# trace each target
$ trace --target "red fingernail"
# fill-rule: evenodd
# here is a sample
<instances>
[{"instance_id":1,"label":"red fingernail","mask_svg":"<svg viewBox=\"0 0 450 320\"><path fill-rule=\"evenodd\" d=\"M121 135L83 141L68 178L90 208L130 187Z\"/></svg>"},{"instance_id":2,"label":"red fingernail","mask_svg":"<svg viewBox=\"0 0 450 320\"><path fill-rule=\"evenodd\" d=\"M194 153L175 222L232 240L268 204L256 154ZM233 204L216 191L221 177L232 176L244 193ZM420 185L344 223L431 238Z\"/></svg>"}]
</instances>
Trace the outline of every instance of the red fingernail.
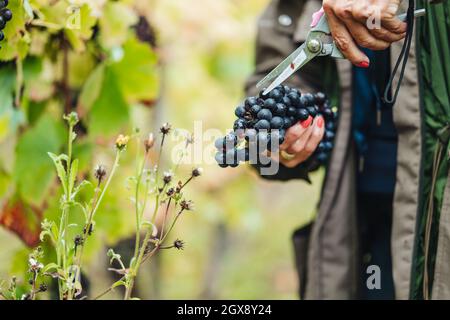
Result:
<instances>
[{"instance_id":1,"label":"red fingernail","mask_svg":"<svg viewBox=\"0 0 450 320\"><path fill-rule=\"evenodd\" d=\"M300 123L303 128L308 128L306 127L310 126L311 123L313 119L310 115L308 118L308 119L305 120L301 122Z\"/></svg>"},{"instance_id":2,"label":"red fingernail","mask_svg":"<svg viewBox=\"0 0 450 320\"><path fill-rule=\"evenodd\" d=\"M320 128L322 128L324 124L324 120L323 117L319 117L319 119L317 121L317 126Z\"/></svg>"},{"instance_id":3,"label":"red fingernail","mask_svg":"<svg viewBox=\"0 0 450 320\"><path fill-rule=\"evenodd\" d=\"M369 62L365 61L360 62L357 66L359 67L366 68L370 67L369 66Z\"/></svg>"}]
</instances>

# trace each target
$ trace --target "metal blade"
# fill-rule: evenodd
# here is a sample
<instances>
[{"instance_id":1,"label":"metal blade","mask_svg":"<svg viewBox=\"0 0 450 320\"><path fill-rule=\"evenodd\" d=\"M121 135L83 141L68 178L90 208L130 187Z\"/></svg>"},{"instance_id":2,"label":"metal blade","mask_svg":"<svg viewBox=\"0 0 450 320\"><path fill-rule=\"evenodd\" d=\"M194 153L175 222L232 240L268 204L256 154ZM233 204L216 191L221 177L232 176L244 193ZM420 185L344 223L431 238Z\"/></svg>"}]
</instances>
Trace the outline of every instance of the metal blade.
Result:
<instances>
[{"instance_id":1,"label":"metal blade","mask_svg":"<svg viewBox=\"0 0 450 320\"><path fill-rule=\"evenodd\" d=\"M318 53L314 54L310 52L306 49L300 51L300 52L281 73L262 94L265 95L272 91L275 88L280 85L299 69L311 60L318 55Z\"/></svg>"},{"instance_id":2,"label":"metal blade","mask_svg":"<svg viewBox=\"0 0 450 320\"><path fill-rule=\"evenodd\" d=\"M305 44L303 44L298 48L276 67L265 77L259 82L258 82L256 86L258 89L267 88L275 78L276 78L289 67L294 59L297 58L300 53L304 50L305 46Z\"/></svg>"}]
</instances>

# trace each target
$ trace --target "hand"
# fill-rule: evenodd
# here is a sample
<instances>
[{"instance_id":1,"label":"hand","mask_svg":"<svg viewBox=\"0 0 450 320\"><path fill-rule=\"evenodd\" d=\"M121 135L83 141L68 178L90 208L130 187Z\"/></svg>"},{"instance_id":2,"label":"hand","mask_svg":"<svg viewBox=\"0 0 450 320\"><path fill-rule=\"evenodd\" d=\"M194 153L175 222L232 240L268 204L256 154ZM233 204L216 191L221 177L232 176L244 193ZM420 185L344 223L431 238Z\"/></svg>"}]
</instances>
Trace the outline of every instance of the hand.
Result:
<instances>
[{"instance_id":1,"label":"hand","mask_svg":"<svg viewBox=\"0 0 450 320\"><path fill-rule=\"evenodd\" d=\"M359 46L374 50L382 50L388 48L391 43L398 41L404 38L406 34L407 24L397 18L397 11L401 0L323 0L323 8L327 17L331 32L336 44L342 52L344 56L357 66L367 68L370 63L369 58L357 47ZM378 18L380 23L378 26L374 23Z\"/></svg>"},{"instance_id":2,"label":"hand","mask_svg":"<svg viewBox=\"0 0 450 320\"><path fill-rule=\"evenodd\" d=\"M289 168L295 167L309 158L313 153L322 139L325 131L324 120L322 116L315 117L314 120L311 116L306 120L298 123L287 130L284 143L280 146L280 150L293 155L292 159L284 159L282 155L280 155L280 162L285 166Z\"/></svg>"}]
</instances>

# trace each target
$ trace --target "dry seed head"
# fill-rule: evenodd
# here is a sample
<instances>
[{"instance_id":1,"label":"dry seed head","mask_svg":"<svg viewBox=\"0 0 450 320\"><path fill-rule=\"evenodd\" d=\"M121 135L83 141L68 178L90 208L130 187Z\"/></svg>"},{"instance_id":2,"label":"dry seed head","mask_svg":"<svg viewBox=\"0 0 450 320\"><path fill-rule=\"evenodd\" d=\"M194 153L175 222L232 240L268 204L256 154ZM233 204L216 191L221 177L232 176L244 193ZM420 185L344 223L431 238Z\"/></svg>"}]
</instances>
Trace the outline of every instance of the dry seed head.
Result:
<instances>
[{"instance_id":1,"label":"dry seed head","mask_svg":"<svg viewBox=\"0 0 450 320\"><path fill-rule=\"evenodd\" d=\"M170 133L171 129L171 125L168 123L164 123L162 127L160 128L160 132L164 135L166 135Z\"/></svg>"},{"instance_id":2,"label":"dry seed head","mask_svg":"<svg viewBox=\"0 0 450 320\"><path fill-rule=\"evenodd\" d=\"M99 184L101 183L106 176L107 173L105 167L102 165L97 165L94 171L94 175L96 179L97 179Z\"/></svg>"}]
</instances>

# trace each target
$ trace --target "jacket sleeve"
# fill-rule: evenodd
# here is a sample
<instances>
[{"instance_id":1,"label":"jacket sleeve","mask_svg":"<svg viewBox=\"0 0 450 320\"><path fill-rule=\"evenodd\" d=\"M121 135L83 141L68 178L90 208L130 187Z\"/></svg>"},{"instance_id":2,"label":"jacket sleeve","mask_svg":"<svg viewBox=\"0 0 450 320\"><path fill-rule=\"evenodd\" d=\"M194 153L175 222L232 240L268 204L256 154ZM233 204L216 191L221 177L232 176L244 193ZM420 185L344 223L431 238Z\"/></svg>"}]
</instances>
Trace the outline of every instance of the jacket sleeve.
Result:
<instances>
[{"instance_id":1,"label":"jacket sleeve","mask_svg":"<svg viewBox=\"0 0 450 320\"><path fill-rule=\"evenodd\" d=\"M255 68L254 72L247 81L245 89L247 96L254 96L258 94L255 84L274 68L285 58L304 42L309 29L310 20L313 13L321 8L321 1L317 0L273 0L259 19L256 44ZM285 82L292 87L298 88L303 92L315 92L324 90L324 67L330 65L330 58L319 58L315 59L306 65L298 72ZM307 163L303 163L294 168L287 168L281 164L277 175L263 176L259 167L255 165L253 167L258 170L262 177L271 180L280 180L284 181L292 179L303 179L309 182L308 173L309 171Z\"/></svg>"}]
</instances>

